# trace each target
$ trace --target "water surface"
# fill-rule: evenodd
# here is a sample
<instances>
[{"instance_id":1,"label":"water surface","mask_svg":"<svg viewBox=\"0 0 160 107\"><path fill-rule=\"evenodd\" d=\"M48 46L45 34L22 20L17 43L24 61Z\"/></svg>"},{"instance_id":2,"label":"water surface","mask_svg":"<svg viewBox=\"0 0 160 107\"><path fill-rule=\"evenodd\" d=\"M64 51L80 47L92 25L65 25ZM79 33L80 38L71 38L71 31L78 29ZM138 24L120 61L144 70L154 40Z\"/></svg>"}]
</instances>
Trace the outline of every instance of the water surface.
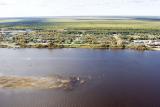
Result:
<instances>
[{"instance_id":1,"label":"water surface","mask_svg":"<svg viewBox=\"0 0 160 107\"><path fill-rule=\"evenodd\" d=\"M59 75L68 76L73 75L91 79L85 85L78 87L71 91L58 90L50 89L44 90L40 90L4 89L0 89L0 107L160 107L160 101L159 103L160 95L160 68L160 51L148 51L140 52L142 51L124 50L113 50L91 49L54 49L50 50L46 49L0 49L0 74L7 75L32 76L46 76Z\"/></svg>"}]
</instances>

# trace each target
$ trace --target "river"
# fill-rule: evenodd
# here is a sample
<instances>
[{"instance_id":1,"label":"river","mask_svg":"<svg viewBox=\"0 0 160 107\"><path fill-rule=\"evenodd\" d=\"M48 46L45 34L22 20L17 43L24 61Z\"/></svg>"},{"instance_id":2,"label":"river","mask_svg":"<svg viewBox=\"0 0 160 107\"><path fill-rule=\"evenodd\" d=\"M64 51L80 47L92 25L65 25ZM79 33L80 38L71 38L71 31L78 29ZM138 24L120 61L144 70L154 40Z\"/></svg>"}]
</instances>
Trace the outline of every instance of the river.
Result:
<instances>
[{"instance_id":1,"label":"river","mask_svg":"<svg viewBox=\"0 0 160 107\"><path fill-rule=\"evenodd\" d=\"M68 91L60 89L41 89L37 90L33 89L14 89L0 88L0 107L160 107L160 67L160 51L146 51L124 50L116 50L94 49L0 49L0 74L7 75L30 76L50 76L54 75L71 76L78 76L84 78L89 78L87 82L84 85L76 87L72 90Z\"/></svg>"}]
</instances>

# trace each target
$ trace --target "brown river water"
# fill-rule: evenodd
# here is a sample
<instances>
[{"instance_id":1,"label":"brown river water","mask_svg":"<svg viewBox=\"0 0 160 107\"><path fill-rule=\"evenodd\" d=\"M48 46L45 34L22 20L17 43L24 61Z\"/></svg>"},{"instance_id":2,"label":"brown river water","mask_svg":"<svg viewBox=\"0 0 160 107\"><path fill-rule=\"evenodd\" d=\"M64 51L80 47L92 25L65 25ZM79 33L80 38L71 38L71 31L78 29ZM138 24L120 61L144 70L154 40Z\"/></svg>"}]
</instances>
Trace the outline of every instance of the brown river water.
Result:
<instances>
[{"instance_id":1,"label":"brown river water","mask_svg":"<svg viewBox=\"0 0 160 107\"><path fill-rule=\"evenodd\" d=\"M73 90L53 89L20 89L0 88L0 107L160 107L160 51L146 51L122 50L88 49L54 49L50 50L46 49L0 49L0 75L6 75L29 76L38 76L43 77L50 76L59 75L67 77L72 76L77 76L83 78L87 78L88 80L84 85L76 86Z\"/></svg>"}]
</instances>

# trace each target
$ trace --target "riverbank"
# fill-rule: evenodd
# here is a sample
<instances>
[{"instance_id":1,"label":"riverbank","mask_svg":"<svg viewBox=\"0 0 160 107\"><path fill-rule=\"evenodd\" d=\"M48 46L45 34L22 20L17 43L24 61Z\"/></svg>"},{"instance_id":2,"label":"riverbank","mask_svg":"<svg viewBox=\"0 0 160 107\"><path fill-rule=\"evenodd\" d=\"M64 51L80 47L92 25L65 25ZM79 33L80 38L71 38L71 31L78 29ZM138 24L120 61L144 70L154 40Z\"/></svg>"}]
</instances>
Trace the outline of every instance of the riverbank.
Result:
<instances>
[{"instance_id":1,"label":"riverbank","mask_svg":"<svg viewBox=\"0 0 160 107\"><path fill-rule=\"evenodd\" d=\"M160 51L160 48L151 48L151 50L158 51Z\"/></svg>"},{"instance_id":2,"label":"riverbank","mask_svg":"<svg viewBox=\"0 0 160 107\"><path fill-rule=\"evenodd\" d=\"M112 45L96 44L52 44L52 45L45 43L32 43L24 45L17 45L13 43L9 44L11 43L4 43L2 44L1 42L0 47L1 48L46 48L50 49L63 48L80 48L95 49L128 49L143 50L153 50L153 49L144 45L119 45L121 46L116 45ZM154 48L154 50L159 50L155 48Z\"/></svg>"}]
</instances>

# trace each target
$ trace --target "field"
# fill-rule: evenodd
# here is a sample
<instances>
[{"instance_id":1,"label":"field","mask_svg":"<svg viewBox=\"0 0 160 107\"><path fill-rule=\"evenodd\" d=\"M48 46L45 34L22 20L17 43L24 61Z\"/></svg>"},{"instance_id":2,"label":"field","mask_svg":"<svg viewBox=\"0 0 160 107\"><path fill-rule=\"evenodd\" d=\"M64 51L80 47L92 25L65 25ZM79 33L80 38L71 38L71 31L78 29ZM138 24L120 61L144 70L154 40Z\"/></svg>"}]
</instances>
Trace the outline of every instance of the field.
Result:
<instances>
[{"instance_id":1,"label":"field","mask_svg":"<svg viewBox=\"0 0 160 107\"><path fill-rule=\"evenodd\" d=\"M1 24L0 25L1 28L4 27L16 29L34 28L40 29L51 30L63 29L70 30L99 30L116 31L122 32L127 31L132 31L136 32L145 31L154 31L158 32L160 29L160 21L154 20L156 21L150 20L139 20L131 19L117 20L99 19L54 19L50 18L46 19L44 18L40 18L42 19L16 19L0 20Z\"/></svg>"}]
</instances>

